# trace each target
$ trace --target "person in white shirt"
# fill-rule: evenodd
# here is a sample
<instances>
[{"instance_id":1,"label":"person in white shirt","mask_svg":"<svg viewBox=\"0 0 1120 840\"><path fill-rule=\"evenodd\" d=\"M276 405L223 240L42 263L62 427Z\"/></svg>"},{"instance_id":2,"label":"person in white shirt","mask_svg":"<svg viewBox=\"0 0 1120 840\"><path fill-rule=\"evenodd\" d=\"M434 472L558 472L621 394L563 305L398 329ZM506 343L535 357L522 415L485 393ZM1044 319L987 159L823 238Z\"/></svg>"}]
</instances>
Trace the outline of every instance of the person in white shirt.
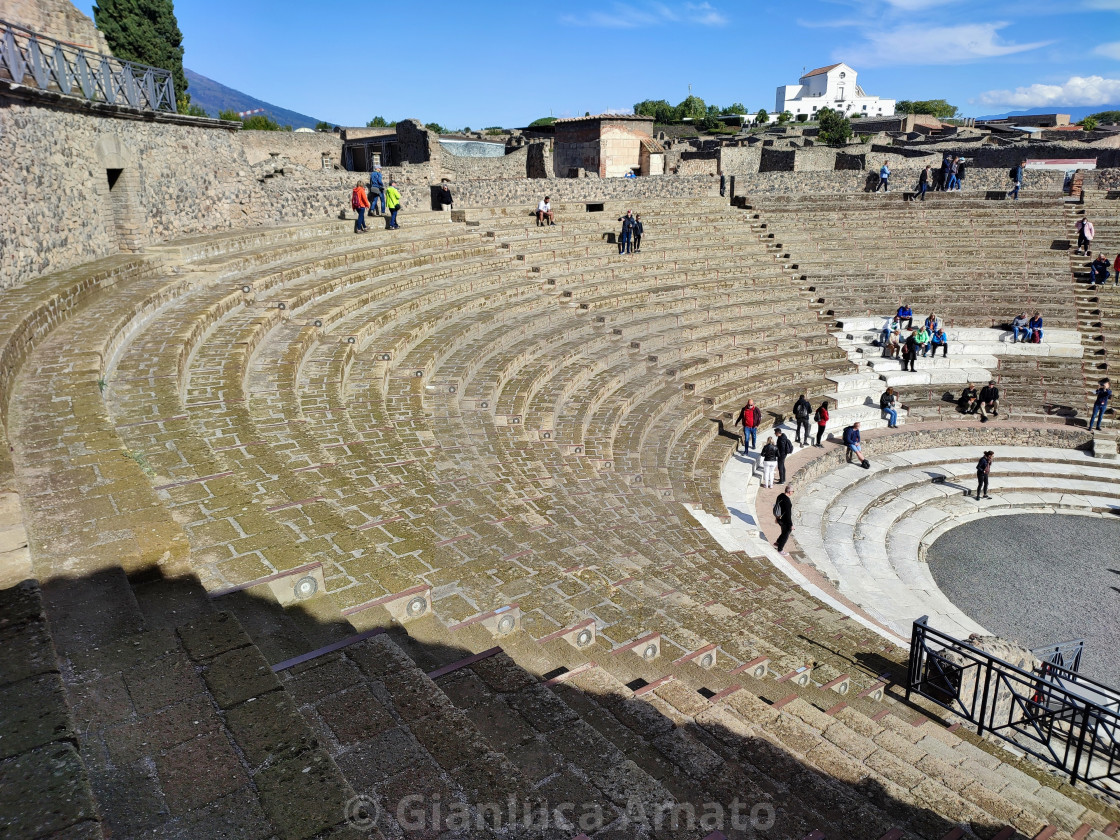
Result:
<instances>
[{"instance_id":1,"label":"person in white shirt","mask_svg":"<svg viewBox=\"0 0 1120 840\"><path fill-rule=\"evenodd\" d=\"M539 202L537 210L537 222L538 226L546 224L553 225L553 213L551 207L549 196L545 196L543 200Z\"/></svg>"}]
</instances>

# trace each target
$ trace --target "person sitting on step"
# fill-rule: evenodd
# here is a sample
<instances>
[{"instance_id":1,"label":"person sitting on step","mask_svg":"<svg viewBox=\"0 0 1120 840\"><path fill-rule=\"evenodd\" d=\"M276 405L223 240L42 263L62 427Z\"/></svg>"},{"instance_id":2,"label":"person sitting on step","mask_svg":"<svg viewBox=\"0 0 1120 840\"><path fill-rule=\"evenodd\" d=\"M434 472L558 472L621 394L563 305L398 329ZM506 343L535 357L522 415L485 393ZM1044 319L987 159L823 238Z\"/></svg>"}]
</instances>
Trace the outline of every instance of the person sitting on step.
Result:
<instances>
[{"instance_id":1,"label":"person sitting on step","mask_svg":"<svg viewBox=\"0 0 1120 840\"><path fill-rule=\"evenodd\" d=\"M997 386L995 380L990 380L987 386L981 389L979 395L979 410L981 417L981 422L986 422L989 416L998 416L998 411L1000 394Z\"/></svg>"},{"instance_id":2,"label":"person sitting on step","mask_svg":"<svg viewBox=\"0 0 1120 840\"><path fill-rule=\"evenodd\" d=\"M947 357L947 348L948 350L947 336L940 326L930 335L931 358L935 357L937 349L942 349L943 353L943 357Z\"/></svg>"},{"instance_id":3,"label":"person sitting on step","mask_svg":"<svg viewBox=\"0 0 1120 840\"><path fill-rule=\"evenodd\" d=\"M925 326L921 326L917 331L916 336L916 343L921 350L921 354L924 358L928 353L930 346L930 333Z\"/></svg>"},{"instance_id":4,"label":"person sitting on step","mask_svg":"<svg viewBox=\"0 0 1120 840\"><path fill-rule=\"evenodd\" d=\"M1025 342L1029 339L1029 318L1024 310L1012 321L1011 327L1013 334L1013 343L1019 343L1021 333Z\"/></svg>"},{"instance_id":5,"label":"person sitting on step","mask_svg":"<svg viewBox=\"0 0 1120 840\"><path fill-rule=\"evenodd\" d=\"M546 195L539 203L536 213L537 226L546 225L550 225L554 224L553 213L550 202L550 197Z\"/></svg>"},{"instance_id":6,"label":"person sitting on step","mask_svg":"<svg viewBox=\"0 0 1120 840\"><path fill-rule=\"evenodd\" d=\"M1033 314L1029 322L1029 340L1033 343L1041 343L1043 336L1043 320L1040 312L1036 310Z\"/></svg>"},{"instance_id":7,"label":"person sitting on step","mask_svg":"<svg viewBox=\"0 0 1120 840\"><path fill-rule=\"evenodd\" d=\"M905 323L905 328L909 330L912 329L913 316L913 312L910 306L904 303L898 309L895 316L899 323L899 328Z\"/></svg>"},{"instance_id":8,"label":"person sitting on step","mask_svg":"<svg viewBox=\"0 0 1120 840\"><path fill-rule=\"evenodd\" d=\"M1094 259L1090 265L1090 284L1093 285L1099 284L1104 285L1108 279L1110 266L1108 258L1102 253L1098 253L1098 256Z\"/></svg>"},{"instance_id":9,"label":"person sitting on step","mask_svg":"<svg viewBox=\"0 0 1120 840\"><path fill-rule=\"evenodd\" d=\"M975 414L979 409L979 403L977 389L972 383L968 383L963 390L958 402L958 408L961 413L966 414Z\"/></svg>"},{"instance_id":10,"label":"person sitting on step","mask_svg":"<svg viewBox=\"0 0 1120 840\"><path fill-rule=\"evenodd\" d=\"M931 312L924 321L924 326L927 332L931 334L941 326L940 320L935 313Z\"/></svg>"},{"instance_id":11,"label":"person sitting on step","mask_svg":"<svg viewBox=\"0 0 1120 840\"><path fill-rule=\"evenodd\" d=\"M888 387L881 396L880 401L880 406L883 418L888 420L888 428L897 428L898 410L898 404L896 395L893 387Z\"/></svg>"}]
</instances>

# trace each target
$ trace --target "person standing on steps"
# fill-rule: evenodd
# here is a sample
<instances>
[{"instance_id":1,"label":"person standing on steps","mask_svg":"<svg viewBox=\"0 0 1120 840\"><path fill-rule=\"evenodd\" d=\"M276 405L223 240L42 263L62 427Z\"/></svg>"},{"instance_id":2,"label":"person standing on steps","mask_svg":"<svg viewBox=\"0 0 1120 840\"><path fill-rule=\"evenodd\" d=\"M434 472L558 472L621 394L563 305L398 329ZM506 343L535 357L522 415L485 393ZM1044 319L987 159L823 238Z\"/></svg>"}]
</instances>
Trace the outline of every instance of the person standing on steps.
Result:
<instances>
[{"instance_id":1,"label":"person standing on steps","mask_svg":"<svg viewBox=\"0 0 1120 840\"><path fill-rule=\"evenodd\" d=\"M1095 235L1095 229L1091 220L1087 217L1082 217L1077 222L1075 228L1077 235L1077 243L1075 254L1082 255L1091 256L1091 249L1092 241Z\"/></svg>"},{"instance_id":2,"label":"person standing on steps","mask_svg":"<svg viewBox=\"0 0 1120 840\"><path fill-rule=\"evenodd\" d=\"M824 435L829 418L829 413L828 411L829 405L828 401L822 401L815 412L814 417L817 427L815 446L819 448L823 448L822 439Z\"/></svg>"},{"instance_id":3,"label":"person standing on steps","mask_svg":"<svg viewBox=\"0 0 1120 840\"><path fill-rule=\"evenodd\" d=\"M774 442L773 436L767 438L765 443L760 451L760 458L763 468L762 488L772 488L775 471L778 465L779 459L779 451Z\"/></svg>"},{"instance_id":4,"label":"person standing on steps","mask_svg":"<svg viewBox=\"0 0 1120 840\"><path fill-rule=\"evenodd\" d=\"M810 403L806 398L805 394L801 394L794 406L792 411L796 425L795 440L798 445L808 446L810 441L810 417L812 414L812 407Z\"/></svg>"},{"instance_id":5,"label":"person standing on steps","mask_svg":"<svg viewBox=\"0 0 1120 840\"><path fill-rule=\"evenodd\" d=\"M989 450L984 452L977 464L976 468L977 482L976 499L990 499L989 492L989 481L991 466L994 455L994 451Z\"/></svg>"},{"instance_id":6,"label":"person standing on steps","mask_svg":"<svg viewBox=\"0 0 1120 840\"><path fill-rule=\"evenodd\" d=\"M630 210L628 210L624 216L617 219L622 223L621 232L618 239L618 251L620 255L624 254L628 254L632 252L632 247L633 225L634 221Z\"/></svg>"},{"instance_id":7,"label":"person standing on steps","mask_svg":"<svg viewBox=\"0 0 1120 840\"><path fill-rule=\"evenodd\" d=\"M880 401L880 406L883 418L888 420L888 428L897 428L897 420L898 416L897 405L897 397L894 391L893 387L888 387L881 396Z\"/></svg>"},{"instance_id":8,"label":"person standing on steps","mask_svg":"<svg viewBox=\"0 0 1120 840\"><path fill-rule=\"evenodd\" d=\"M401 195L395 185L395 181L391 180L386 192L386 205L390 215L390 221L388 229L393 230L399 229L399 225L397 222L397 215L402 205Z\"/></svg>"},{"instance_id":9,"label":"person standing on steps","mask_svg":"<svg viewBox=\"0 0 1120 840\"><path fill-rule=\"evenodd\" d=\"M931 168L928 164L923 170L919 176L918 189L920 200L924 202L926 194L929 188L932 175Z\"/></svg>"},{"instance_id":10,"label":"person standing on steps","mask_svg":"<svg viewBox=\"0 0 1120 840\"><path fill-rule=\"evenodd\" d=\"M778 465L779 483L784 484L786 481L786 457L794 452L792 443L782 429L779 428L775 430L776 434L776 444L778 451Z\"/></svg>"},{"instance_id":11,"label":"person standing on steps","mask_svg":"<svg viewBox=\"0 0 1120 840\"><path fill-rule=\"evenodd\" d=\"M879 182L876 186L875 193L881 187L884 192L889 192L889 180L891 172L887 161L884 161L879 173Z\"/></svg>"},{"instance_id":12,"label":"person standing on steps","mask_svg":"<svg viewBox=\"0 0 1120 840\"><path fill-rule=\"evenodd\" d=\"M1096 391L1094 404L1089 423L1089 429L1093 429L1095 420L1096 425L1095 429L1100 430L1104 415L1107 410L1112 393L1110 386L1110 381L1107 377L1099 380L1098 387Z\"/></svg>"},{"instance_id":13,"label":"person standing on steps","mask_svg":"<svg viewBox=\"0 0 1120 840\"><path fill-rule=\"evenodd\" d=\"M793 528L792 509L792 498L793 490L791 485L786 485L783 492L778 497L775 503L776 520L780 527L780 534L778 539L775 543L775 548L784 556L790 556L785 549L786 544Z\"/></svg>"},{"instance_id":14,"label":"person standing on steps","mask_svg":"<svg viewBox=\"0 0 1120 840\"><path fill-rule=\"evenodd\" d=\"M918 342L916 333L911 331L905 341L902 350L902 372L909 371L916 372L915 364L918 351Z\"/></svg>"},{"instance_id":15,"label":"person standing on steps","mask_svg":"<svg viewBox=\"0 0 1120 840\"><path fill-rule=\"evenodd\" d=\"M358 182L352 192L352 207L357 213L354 230L355 233L363 233L367 231L365 220L365 215L366 211L370 206L363 183Z\"/></svg>"},{"instance_id":16,"label":"person standing on steps","mask_svg":"<svg viewBox=\"0 0 1120 840\"><path fill-rule=\"evenodd\" d=\"M1013 189L1007 194L1015 200L1018 200L1020 190L1022 186L1023 179L1024 165L1025 161L1022 161L1009 171L1009 176L1013 183Z\"/></svg>"},{"instance_id":17,"label":"person standing on steps","mask_svg":"<svg viewBox=\"0 0 1120 840\"><path fill-rule=\"evenodd\" d=\"M751 446L757 446L757 430L761 422L761 412L750 398L741 411L735 425L743 425L743 450L744 454L750 451Z\"/></svg>"},{"instance_id":18,"label":"person standing on steps","mask_svg":"<svg viewBox=\"0 0 1120 840\"><path fill-rule=\"evenodd\" d=\"M633 227L633 252L636 253L640 252L641 243L644 232L644 227L642 223L640 214L636 214Z\"/></svg>"},{"instance_id":19,"label":"person standing on steps","mask_svg":"<svg viewBox=\"0 0 1120 840\"><path fill-rule=\"evenodd\" d=\"M371 211L374 215L381 216L385 210L384 184L380 166L376 166L370 173L369 184L369 197L371 204Z\"/></svg>"}]
</instances>

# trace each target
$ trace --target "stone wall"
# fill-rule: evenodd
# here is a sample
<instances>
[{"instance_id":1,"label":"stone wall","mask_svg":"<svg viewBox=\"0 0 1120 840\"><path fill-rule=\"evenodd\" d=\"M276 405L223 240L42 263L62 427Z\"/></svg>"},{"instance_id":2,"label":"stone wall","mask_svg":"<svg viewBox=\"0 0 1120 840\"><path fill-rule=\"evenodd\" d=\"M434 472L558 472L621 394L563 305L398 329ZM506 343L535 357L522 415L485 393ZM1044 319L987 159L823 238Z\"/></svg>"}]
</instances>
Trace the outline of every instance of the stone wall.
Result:
<instances>
[{"instance_id":1,"label":"stone wall","mask_svg":"<svg viewBox=\"0 0 1120 840\"><path fill-rule=\"evenodd\" d=\"M489 180L503 178L528 178L529 146L525 146L501 157L465 157L446 154L442 156L442 167L443 175L457 182L467 180Z\"/></svg>"},{"instance_id":2,"label":"stone wall","mask_svg":"<svg viewBox=\"0 0 1120 840\"><path fill-rule=\"evenodd\" d=\"M39 34L91 49L97 52L109 54L110 50L103 34L97 30L93 20L82 13L68 0L5 0L0 7L0 18L27 28Z\"/></svg>"},{"instance_id":3,"label":"stone wall","mask_svg":"<svg viewBox=\"0 0 1120 840\"><path fill-rule=\"evenodd\" d=\"M762 150L760 145L755 146L725 146L718 149L719 161L719 172L724 175L751 174L759 172Z\"/></svg>"},{"instance_id":4,"label":"stone wall","mask_svg":"<svg viewBox=\"0 0 1120 840\"><path fill-rule=\"evenodd\" d=\"M881 160L876 159L874 168L869 167L869 171L841 170L814 172L767 172L735 175L735 196L763 195L784 195L806 193L851 193L872 191L879 180L877 173ZM1005 170L979 169L974 167L966 170L966 176L962 184L964 193L979 193L1009 190L1011 186ZM1034 195L1056 196L1061 194L1064 181L1064 173L1057 171L1028 171L1025 176L1022 196L1027 197ZM892 166L892 191L914 191L923 164L908 162L906 168Z\"/></svg>"},{"instance_id":5,"label":"stone wall","mask_svg":"<svg viewBox=\"0 0 1120 840\"><path fill-rule=\"evenodd\" d=\"M711 176L717 175L719 170L719 161L715 156L711 156L701 153L690 156L687 152L682 155L681 159L677 165L676 172L677 176L700 176L704 175Z\"/></svg>"},{"instance_id":6,"label":"stone wall","mask_svg":"<svg viewBox=\"0 0 1120 840\"><path fill-rule=\"evenodd\" d=\"M269 160L274 153L287 160L310 169L321 169L322 154L327 154L329 166L342 165L342 139L333 132L318 132L314 133L278 131L243 131L238 132L237 139L244 150L247 163L254 164Z\"/></svg>"}]
</instances>

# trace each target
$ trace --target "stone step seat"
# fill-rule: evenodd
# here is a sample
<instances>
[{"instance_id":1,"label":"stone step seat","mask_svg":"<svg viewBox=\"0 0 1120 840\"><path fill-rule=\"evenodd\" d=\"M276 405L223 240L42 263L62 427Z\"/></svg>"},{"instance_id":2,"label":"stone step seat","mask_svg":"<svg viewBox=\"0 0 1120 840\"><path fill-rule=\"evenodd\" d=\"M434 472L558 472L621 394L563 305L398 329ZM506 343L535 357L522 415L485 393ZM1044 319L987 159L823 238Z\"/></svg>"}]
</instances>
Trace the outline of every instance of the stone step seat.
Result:
<instances>
[{"instance_id":1,"label":"stone step seat","mask_svg":"<svg viewBox=\"0 0 1120 840\"><path fill-rule=\"evenodd\" d=\"M241 229L183 237L148 247L160 253L172 254L185 261L191 262L259 247L266 244L282 245L288 242L314 238L337 237L341 234L353 234L353 222L325 220L317 223L303 222L297 224Z\"/></svg>"},{"instance_id":2,"label":"stone step seat","mask_svg":"<svg viewBox=\"0 0 1120 840\"><path fill-rule=\"evenodd\" d=\"M696 260L685 266L670 260L643 265L641 273L625 271L626 266L605 268L594 272L580 271L558 276L549 275L544 285L544 291L567 297L583 296L592 292L617 288L632 288L651 284L664 283L666 279L683 278L698 280L731 277L751 286L784 281L786 276L780 267L765 262L750 254L740 254L731 260Z\"/></svg>"},{"instance_id":3,"label":"stone step seat","mask_svg":"<svg viewBox=\"0 0 1120 840\"><path fill-rule=\"evenodd\" d=\"M742 242L739 237L707 233L697 233L689 235L677 236L665 241L657 248L644 249L641 253L625 255L618 253L616 247L610 244L594 244L565 242L535 250L509 250L515 260L521 262L528 268L541 271L554 263L589 258L597 258L605 263L622 265L669 259L675 256L693 255L700 251L710 258L716 256L731 257Z\"/></svg>"},{"instance_id":4,"label":"stone step seat","mask_svg":"<svg viewBox=\"0 0 1120 840\"><path fill-rule=\"evenodd\" d=\"M586 217L603 219L620 217L628 210L644 214L653 214L675 210L686 214L699 208L711 212L731 211L728 199L720 196L702 196L691 198L660 198L656 200L640 199L630 202L613 200L601 202L603 210L591 212L587 210L587 205L595 202L551 202L554 217L559 217L561 223L568 217L582 218ZM485 224L487 220L514 219L525 220L526 226L535 226L535 214L538 206L534 204L498 205L481 208L464 208L461 212L464 221Z\"/></svg>"},{"instance_id":5,"label":"stone step seat","mask_svg":"<svg viewBox=\"0 0 1120 840\"><path fill-rule=\"evenodd\" d=\"M1041 353L1050 345L1066 346L1080 344L1081 336L1077 329L1047 328L1044 323L1044 341L1037 344L1014 341L1011 330L1002 328L951 326L944 329L951 342L972 345L982 345L994 343L1008 345L1007 350L1028 353ZM881 318L861 318L837 317L837 323L840 329L832 333L838 339L842 338L869 343L871 339L876 339L889 319L885 316Z\"/></svg>"},{"instance_id":6,"label":"stone step seat","mask_svg":"<svg viewBox=\"0 0 1120 840\"><path fill-rule=\"evenodd\" d=\"M521 219L497 219L479 225L479 229L488 238L491 234L500 241L534 243L574 236L592 235L598 238L610 233L619 234L622 225L613 218L604 219L589 216L567 218L550 226L542 228L531 222L527 227ZM722 211L691 213L670 212L655 214L643 212L644 237L660 232L671 231L675 233L692 228L734 230L749 230L744 218Z\"/></svg>"}]
</instances>

